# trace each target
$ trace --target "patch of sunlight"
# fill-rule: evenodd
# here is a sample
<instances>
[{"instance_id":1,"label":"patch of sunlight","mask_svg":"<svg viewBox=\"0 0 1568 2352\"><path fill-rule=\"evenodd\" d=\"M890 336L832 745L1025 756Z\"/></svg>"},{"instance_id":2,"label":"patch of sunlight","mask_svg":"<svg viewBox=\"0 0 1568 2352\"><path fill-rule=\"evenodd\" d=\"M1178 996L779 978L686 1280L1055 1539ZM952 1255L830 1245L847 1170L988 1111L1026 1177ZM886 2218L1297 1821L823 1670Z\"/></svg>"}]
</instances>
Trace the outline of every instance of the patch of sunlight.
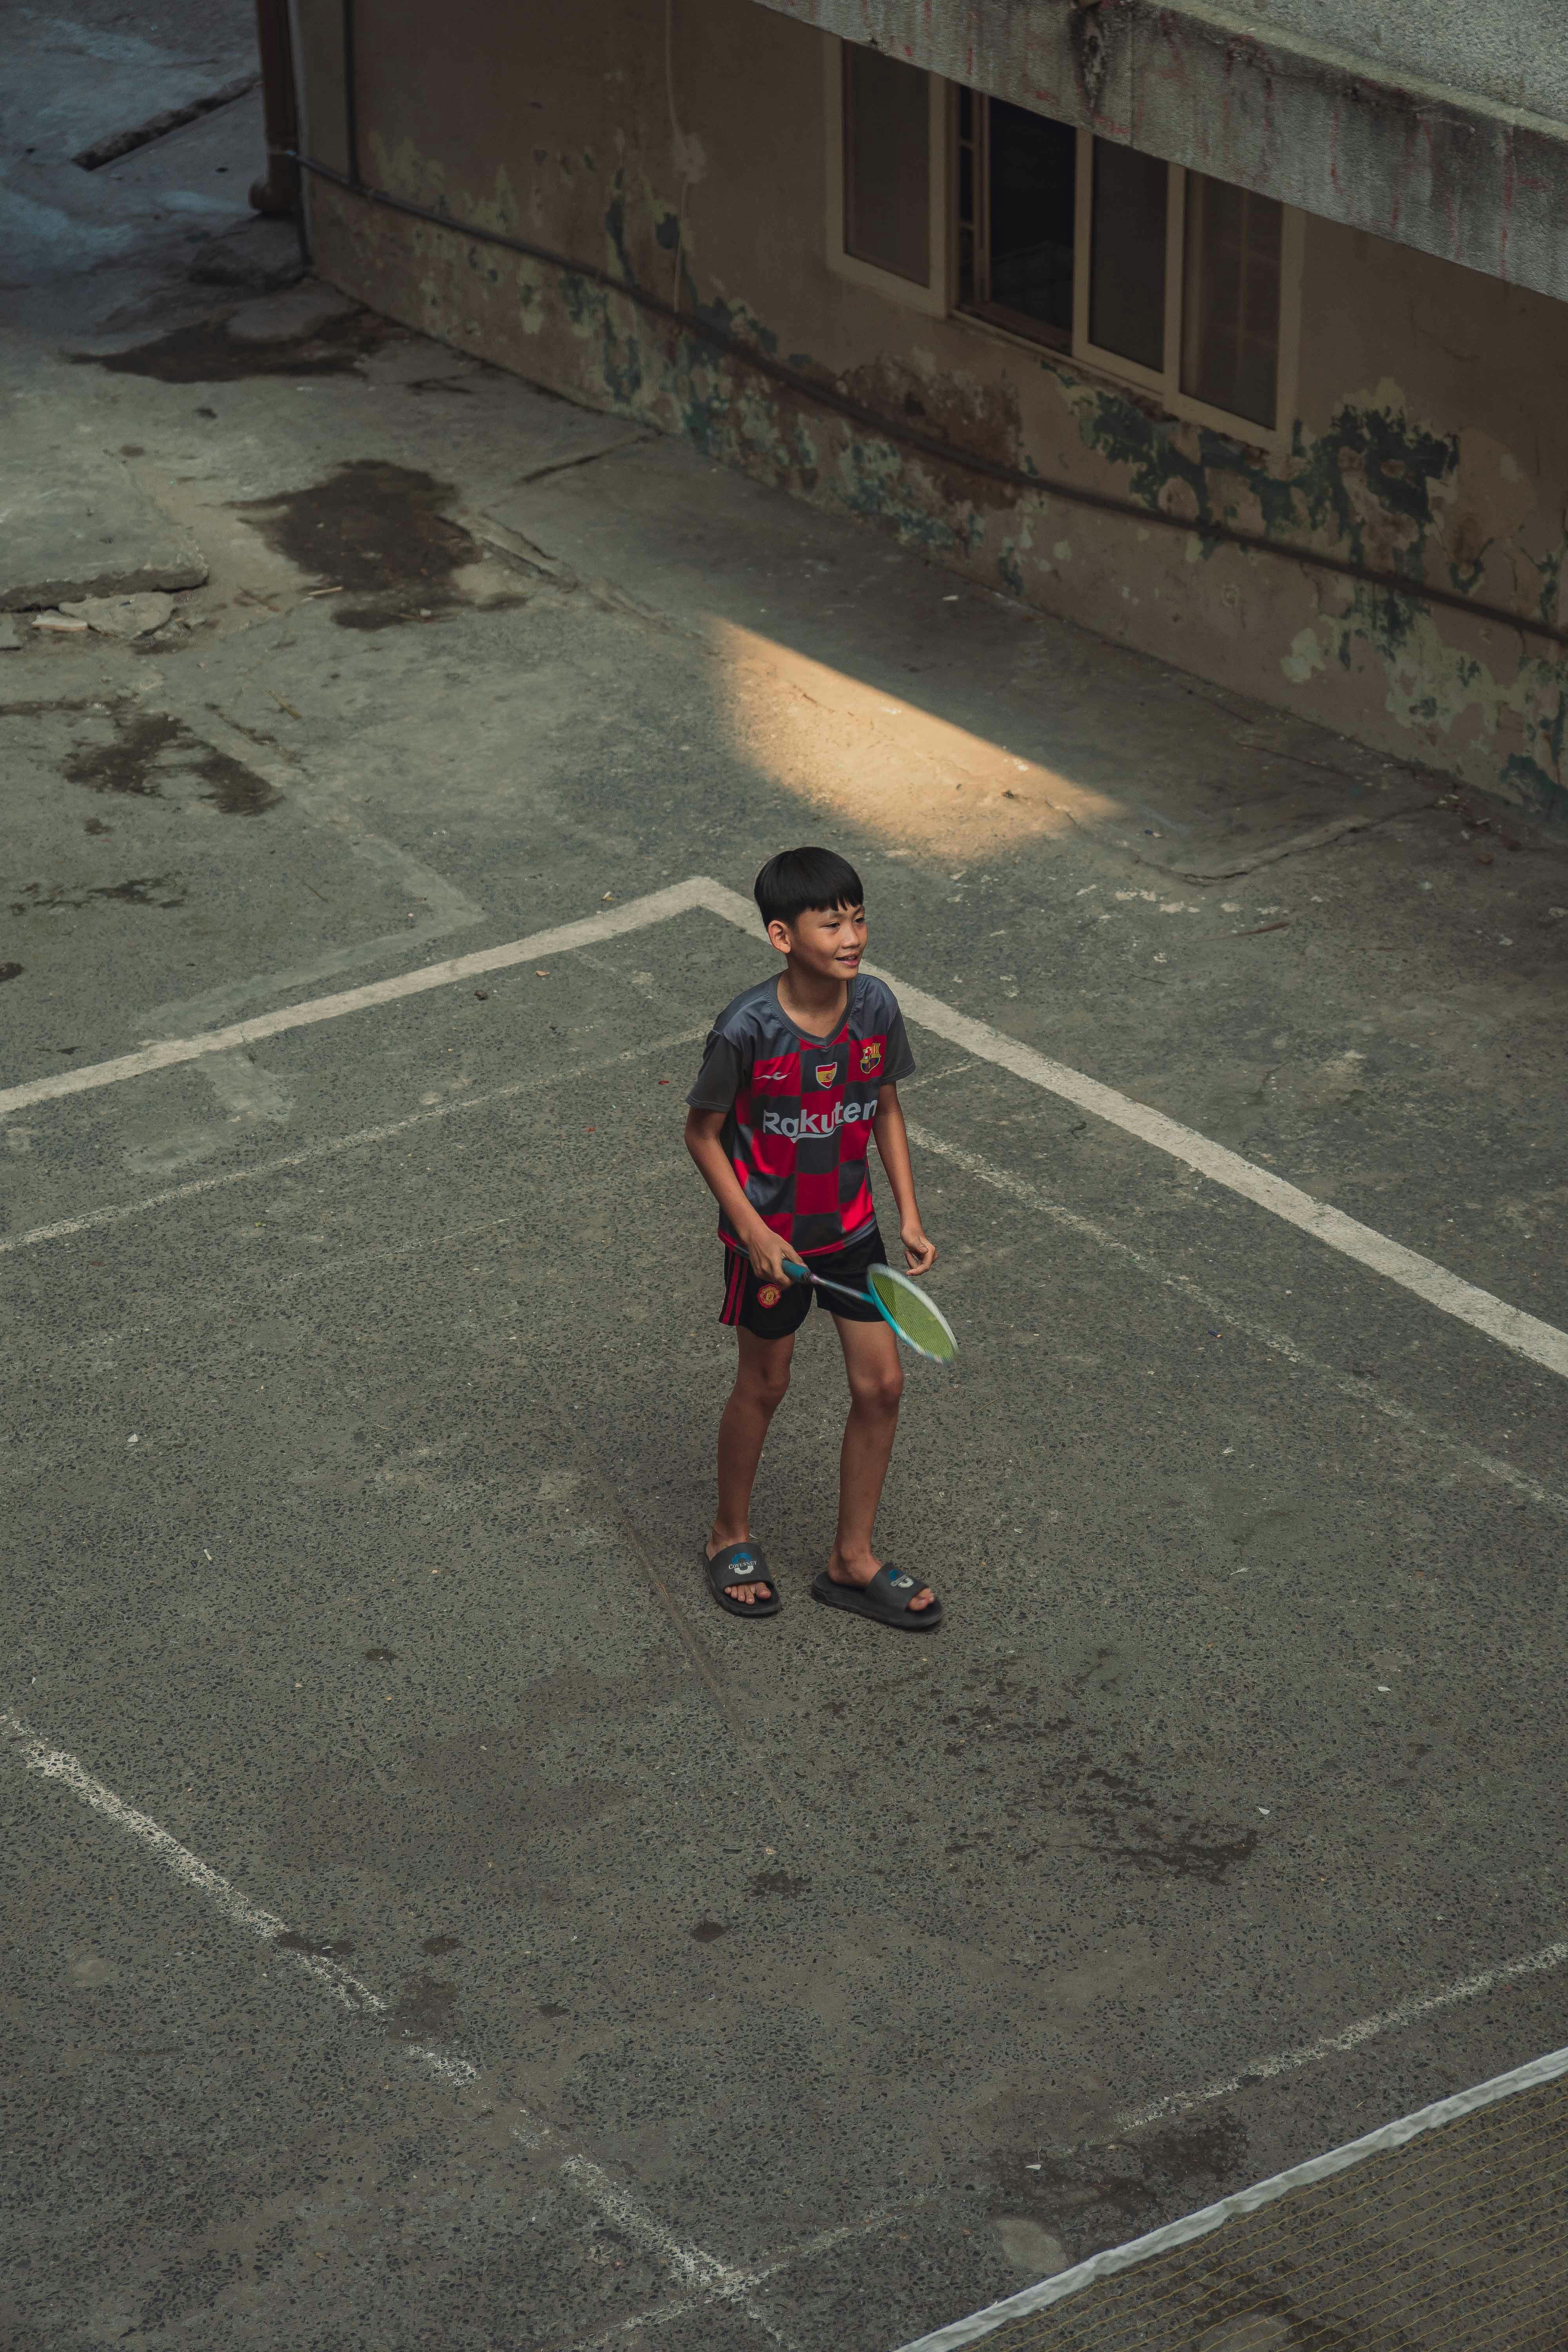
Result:
<instances>
[{"instance_id":1,"label":"patch of sunlight","mask_svg":"<svg viewBox=\"0 0 1568 2352\"><path fill-rule=\"evenodd\" d=\"M823 810L837 812L901 845L913 844L943 856L1010 846L1123 818L1120 803L885 688L818 662L766 635L731 622L710 624L722 670L721 692L737 752L775 782Z\"/></svg>"}]
</instances>

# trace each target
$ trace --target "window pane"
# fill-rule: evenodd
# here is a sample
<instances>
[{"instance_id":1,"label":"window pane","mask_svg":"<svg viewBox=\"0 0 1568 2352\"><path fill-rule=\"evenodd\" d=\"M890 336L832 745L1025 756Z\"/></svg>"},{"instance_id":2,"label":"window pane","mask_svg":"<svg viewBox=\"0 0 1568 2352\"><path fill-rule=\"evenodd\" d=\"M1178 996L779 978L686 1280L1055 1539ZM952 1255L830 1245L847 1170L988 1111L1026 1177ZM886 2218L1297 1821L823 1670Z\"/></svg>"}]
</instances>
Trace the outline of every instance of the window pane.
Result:
<instances>
[{"instance_id":1,"label":"window pane","mask_svg":"<svg viewBox=\"0 0 1568 2352\"><path fill-rule=\"evenodd\" d=\"M1071 334L1077 134L1072 128L994 99L988 105L989 289L992 304L1017 312L1069 339Z\"/></svg>"},{"instance_id":2,"label":"window pane","mask_svg":"<svg viewBox=\"0 0 1568 2352\"><path fill-rule=\"evenodd\" d=\"M1182 389L1217 408L1272 428L1275 424L1283 214L1279 202L1192 172L1186 180Z\"/></svg>"},{"instance_id":3,"label":"window pane","mask_svg":"<svg viewBox=\"0 0 1568 2352\"><path fill-rule=\"evenodd\" d=\"M1166 219L1169 169L1166 163L1096 138L1093 150L1093 194L1089 333L1091 343L1158 373L1163 370Z\"/></svg>"},{"instance_id":4,"label":"window pane","mask_svg":"<svg viewBox=\"0 0 1568 2352\"><path fill-rule=\"evenodd\" d=\"M928 77L924 71L865 47L844 44L844 248L847 254L925 286L930 280L930 162Z\"/></svg>"}]
</instances>

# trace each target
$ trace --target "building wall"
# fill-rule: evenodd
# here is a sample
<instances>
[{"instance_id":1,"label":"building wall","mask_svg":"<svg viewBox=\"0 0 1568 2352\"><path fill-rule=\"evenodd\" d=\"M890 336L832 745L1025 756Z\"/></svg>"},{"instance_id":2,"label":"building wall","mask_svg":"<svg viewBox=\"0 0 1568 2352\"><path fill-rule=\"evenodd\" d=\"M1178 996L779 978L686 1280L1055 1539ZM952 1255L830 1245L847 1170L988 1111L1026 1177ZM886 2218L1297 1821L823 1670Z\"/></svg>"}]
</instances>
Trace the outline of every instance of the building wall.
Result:
<instances>
[{"instance_id":1,"label":"building wall","mask_svg":"<svg viewBox=\"0 0 1568 2352\"><path fill-rule=\"evenodd\" d=\"M1568 299L1568 57L1559 0L760 0L783 14L1096 131L1099 135L1561 299Z\"/></svg>"},{"instance_id":2,"label":"building wall","mask_svg":"<svg viewBox=\"0 0 1568 2352\"><path fill-rule=\"evenodd\" d=\"M994 480L844 415L592 278L410 218L316 179L310 207L322 274L390 315L593 404L647 420L759 478L864 519L976 581L1542 811L1564 814L1563 644L1171 526L1207 520L1429 583L1562 627L1568 418L1556 390L1568 366L1568 306L1339 225L1306 223L1299 414L1289 450L1269 457L1205 427L1173 423L1124 386L962 320L925 317L830 273L825 258L826 115L821 32L743 0L674 0L667 76L665 7L656 0L581 0L573 11L518 11L504 0L450 0L433 43L429 11L409 0L361 0L356 90L363 178L415 205L540 246L656 296L897 426L1002 465L1136 502L1149 522ZM311 152L344 163L337 0L298 0Z\"/></svg>"}]
</instances>

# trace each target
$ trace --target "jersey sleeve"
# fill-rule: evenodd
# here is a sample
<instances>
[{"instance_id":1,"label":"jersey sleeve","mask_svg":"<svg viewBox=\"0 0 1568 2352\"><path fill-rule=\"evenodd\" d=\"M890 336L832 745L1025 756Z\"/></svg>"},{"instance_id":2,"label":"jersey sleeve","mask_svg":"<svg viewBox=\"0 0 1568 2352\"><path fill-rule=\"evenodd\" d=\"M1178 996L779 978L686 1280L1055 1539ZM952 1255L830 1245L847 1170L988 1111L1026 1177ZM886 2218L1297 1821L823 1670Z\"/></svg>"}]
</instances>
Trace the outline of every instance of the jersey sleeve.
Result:
<instances>
[{"instance_id":1,"label":"jersey sleeve","mask_svg":"<svg viewBox=\"0 0 1568 2352\"><path fill-rule=\"evenodd\" d=\"M698 1109L730 1111L745 1076L747 1059L739 1042L721 1030L713 1031L707 1041L703 1060L695 1083L686 1097L689 1107Z\"/></svg>"},{"instance_id":2,"label":"jersey sleeve","mask_svg":"<svg viewBox=\"0 0 1568 2352\"><path fill-rule=\"evenodd\" d=\"M889 996L888 1023L886 1035L886 1060L883 1076L883 1083L894 1083L912 1074L917 1065L908 1038L904 1019L896 1001Z\"/></svg>"}]
</instances>

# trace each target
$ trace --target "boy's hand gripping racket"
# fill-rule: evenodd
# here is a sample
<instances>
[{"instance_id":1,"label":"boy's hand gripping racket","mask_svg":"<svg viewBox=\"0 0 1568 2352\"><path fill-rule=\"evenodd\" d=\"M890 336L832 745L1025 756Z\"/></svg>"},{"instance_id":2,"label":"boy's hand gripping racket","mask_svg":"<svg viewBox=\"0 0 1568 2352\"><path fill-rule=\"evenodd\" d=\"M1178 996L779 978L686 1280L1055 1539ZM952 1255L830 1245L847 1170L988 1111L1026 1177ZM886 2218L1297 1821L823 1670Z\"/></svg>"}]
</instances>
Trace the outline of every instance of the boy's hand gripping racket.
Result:
<instances>
[{"instance_id":1,"label":"boy's hand gripping racket","mask_svg":"<svg viewBox=\"0 0 1568 2352\"><path fill-rule=\"evenodd\" d=\"M918 1354L937 1362L952 1363L958 1349L955 1335L940 1310L913 1279L885 1265L872 1266L868 1273L868 1289L862 1292L826 1279L799 1263L785 1260L784 1270L792 1280L805 1280L818 1287L874 1305L899 1339Z\"/></svg>"}]
</instances>

